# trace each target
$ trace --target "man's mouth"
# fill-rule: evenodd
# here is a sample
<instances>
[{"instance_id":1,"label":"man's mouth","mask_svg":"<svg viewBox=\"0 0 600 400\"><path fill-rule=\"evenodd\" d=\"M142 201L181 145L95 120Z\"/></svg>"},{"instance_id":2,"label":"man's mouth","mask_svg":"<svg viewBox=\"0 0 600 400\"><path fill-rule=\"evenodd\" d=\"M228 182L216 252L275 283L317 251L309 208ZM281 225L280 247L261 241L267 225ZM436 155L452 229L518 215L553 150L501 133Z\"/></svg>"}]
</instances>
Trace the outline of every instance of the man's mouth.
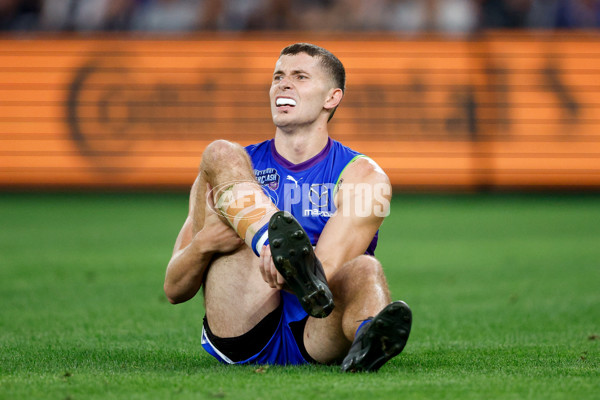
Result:
<instances>
[{"instance_id":1,"label":"man's mouth","mask_svg":"<svg viewBox=\"0 0 600 400\"><path fill-rule=\"evenodd\" d=\"M276 99L276 105L277 107L288 106L294 107L296 106L296 102L295 100L290 98L281 97Z\"/></svg>"}]
</instances>

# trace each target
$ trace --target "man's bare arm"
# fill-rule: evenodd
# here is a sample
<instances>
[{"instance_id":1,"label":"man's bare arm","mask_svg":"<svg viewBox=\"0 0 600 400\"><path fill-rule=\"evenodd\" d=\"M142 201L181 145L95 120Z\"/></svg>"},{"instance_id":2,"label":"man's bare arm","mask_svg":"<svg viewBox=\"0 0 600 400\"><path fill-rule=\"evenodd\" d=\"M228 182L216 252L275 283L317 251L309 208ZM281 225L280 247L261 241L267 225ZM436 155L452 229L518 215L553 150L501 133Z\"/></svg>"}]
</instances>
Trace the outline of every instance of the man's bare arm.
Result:
<instances>
[{"instance_id":1,"label":"man's bare arm","mask_svg":"<svg viewBox=\"0 0 600 400\"><path fill-rule=\"evenodd\" d=\"M360 255L364 254L384 219L388 215L391 197L391 187L388 176L371 159L363 158L357 160L347 167L342 176L336 198L337 211L328 221L318 241L315 252L322 263L328 277L346 262Z\"/></svg>"},{"instance_id":2,"label":"man's bare arm","mask_svg":"<svg viewBox=\"0 0 600 400\"><path fill-rule=\"evenodd\" d=\"M167 267L164 285L165 294L171 303L175 304L187 301L196 295L202 284L202 280L211 261L212 257L215 253L226 253L234 251L244 243L230 227L220 220L216 214L206 207L203 228L194 235L193 230L194 207L198 192L198 179L194 184L191 191L189 213L176 241L172 257ZM212 203L212 197L208 195L208 201ZM204 204L198 204L195 206L204 206Z\"/></svg>"},{"instance_id":3,"label":"man's bare arm","mask_svg":"<svg viewBox=\"0 0 600 400\"><path fill-rule=\"evenodd\" d=\"M331 276L345 263L365 253L375 234L388 214L391 197L391 186L387 175L372 160L364 158L356 161L348 166L341 177L342 181L335 199L337 210L326 224L318 241L315 252L322 264L327 276ZM273 288L282 289L284 280L277 271L272 260L269 246L265 246L261 254L259 266L264 280Z\"/></svg>"}]
</instances>

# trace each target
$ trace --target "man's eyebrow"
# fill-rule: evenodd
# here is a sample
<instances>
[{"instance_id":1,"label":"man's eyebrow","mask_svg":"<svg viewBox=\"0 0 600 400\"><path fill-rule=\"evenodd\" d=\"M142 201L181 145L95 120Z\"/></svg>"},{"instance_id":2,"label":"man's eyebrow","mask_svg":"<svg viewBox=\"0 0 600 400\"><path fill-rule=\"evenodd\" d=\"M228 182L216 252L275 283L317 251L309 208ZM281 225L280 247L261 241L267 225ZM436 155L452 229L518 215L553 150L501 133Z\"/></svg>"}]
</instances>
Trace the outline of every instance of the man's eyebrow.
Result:
<instances>
[{"instance_id":1,"label":"man's eyebrow","mask_svg":"<svg viewBox=\"0 0 600 400\"><path fill-rule=\"evenodd\" d=\"M310 75L309 73L303 70L294 70L293 72L292 70L292 75L304 74L309 75Z\"/></svg>"},{"instance_id":2,"label":"man's eyebrow","mask_svg":"<svg viewBox=\"0 0 600 400\"><path fill-rule=\"evenodd\" d=\"M303 70L299 69L297 70L293 70L291 73L291 75L296 75L303 74L310 75L309 73ZM273 74L273 76L280 75L284 74L285 73L281 70L276 70Z\"/></svg>"}]
</instances>

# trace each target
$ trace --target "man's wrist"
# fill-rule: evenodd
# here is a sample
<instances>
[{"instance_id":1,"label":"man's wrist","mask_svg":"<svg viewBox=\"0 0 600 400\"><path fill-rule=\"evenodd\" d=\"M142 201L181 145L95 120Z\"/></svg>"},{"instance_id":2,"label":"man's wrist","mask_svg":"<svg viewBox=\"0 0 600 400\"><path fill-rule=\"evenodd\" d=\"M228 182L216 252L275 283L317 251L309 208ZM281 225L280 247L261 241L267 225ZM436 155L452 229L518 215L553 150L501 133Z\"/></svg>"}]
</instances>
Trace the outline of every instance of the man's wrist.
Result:
<instances>
[{"instance_id":1,"label":"man's wrist","mask_svg":"<svg viewBox=\"0 0 600 400\"><path fill-rule=\"evenodd\" d=\"M217 244L214 239L214 236L209 234L204 228L195 235L192 241L192 244L197 255L200 256L210 256L217 252Z\"/></svg>"}]
</instances>

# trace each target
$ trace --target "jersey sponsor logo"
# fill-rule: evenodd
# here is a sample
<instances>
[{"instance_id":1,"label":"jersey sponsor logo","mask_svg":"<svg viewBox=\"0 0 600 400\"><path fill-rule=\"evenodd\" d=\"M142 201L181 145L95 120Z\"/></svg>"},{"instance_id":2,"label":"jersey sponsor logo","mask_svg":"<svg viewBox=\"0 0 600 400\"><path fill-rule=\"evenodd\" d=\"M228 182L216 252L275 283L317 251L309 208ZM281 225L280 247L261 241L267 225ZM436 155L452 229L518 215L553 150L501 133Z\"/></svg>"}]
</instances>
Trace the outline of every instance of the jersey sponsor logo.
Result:
<instances>
[{"instance_id":1,"label":"jersey sponsor logo","mask_svg":"<svg viewBox=\"0 0 600 400\"><path fill-rule=\"evenodd\" d=\"M284 191L283 195L285 200L283 206L284 211L292 212L292 207L298 211L297 207L299 204L301 211L303 217L331 217L335 211L331 195L335 186L335 183L318 183L314 184L304 183L300 184L293 180L293 183L285 183L283 187Z\"/></svg>"},{"instance_id":2,"label":"jersey sponsor logo","mask_svg":"<svg viewBox=\"0 0 600 400\"><path fill-rule=\"evenodd\" d=\"M303 216L307 217L311 216L312 217L320 217L318 216L330 218L333 214L332 212L325 210L311 209L307 209L303 211Z\"/></svg>"},{"instance_id":3,"label":"jersey sponsor logo","mask_svg":"<svg viewBox=\"0 0 600 400\"><path fill-rule=\"evenodd\" d=\"M274 191L278 189L280 181L280 176L275 168L269 168L261 170L254 170L255 175L257 180L262 186L266 186L270 189Z\"/></svg>"},{"instance_id":4,"label":"jersey sponsor logo","mask_svg":"<svg viewBox=\"0 0 600 400\"><path fill-rule=\"evenodd\" d=\"M330 218L333 214L329 201L329 195L330 191L327 186L332 186L332 184L313 184L309 187L307 195L311 208L307 209L305 208L303 212L303 216L323 217Z\"/></svg>"},{"instance_id":5,"label":"jersey sponsor logo","mask_svg":"<svg viewBox=\"0 0 600 400\"><path fill-rule=\"evenodd\" d=\"M308 196L309 202L318 208L322 208L327 207L329 199L329 191L326 184L312 184L309 189Z\"/></svg>"}]
</instances>

